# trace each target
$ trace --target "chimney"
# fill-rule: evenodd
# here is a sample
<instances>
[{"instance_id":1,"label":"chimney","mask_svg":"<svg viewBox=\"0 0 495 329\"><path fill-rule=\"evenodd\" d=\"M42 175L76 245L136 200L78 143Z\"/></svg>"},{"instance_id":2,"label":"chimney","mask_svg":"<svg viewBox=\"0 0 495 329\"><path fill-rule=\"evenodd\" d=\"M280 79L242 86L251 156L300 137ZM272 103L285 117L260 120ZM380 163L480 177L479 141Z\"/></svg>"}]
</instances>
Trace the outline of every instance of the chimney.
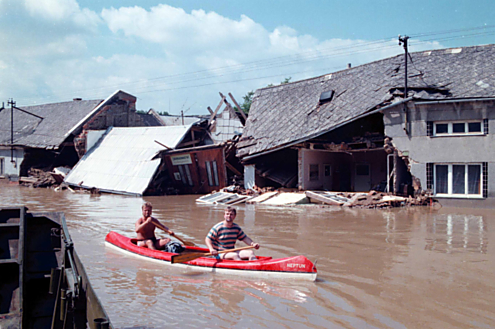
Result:
<instances>
[{"instance_id":1,"label":"chimney","mask_svg":"<svg viewBox=\"0 0 495 329\"><path fill-rule=\"evenodd\" d=\"M73 101L80 101L83 99L81 98L73 98Z\"/></svg>"},{"instance_id":2,"label":"chimney","mask_svg":"<svg viewBox=\"0 0 495 329\"><path fill-rule=\"evenodd\" d=\"M349 69L352 67L350 62L349 64L348 62L347 67Z\"/></svg>"}]
</instances>

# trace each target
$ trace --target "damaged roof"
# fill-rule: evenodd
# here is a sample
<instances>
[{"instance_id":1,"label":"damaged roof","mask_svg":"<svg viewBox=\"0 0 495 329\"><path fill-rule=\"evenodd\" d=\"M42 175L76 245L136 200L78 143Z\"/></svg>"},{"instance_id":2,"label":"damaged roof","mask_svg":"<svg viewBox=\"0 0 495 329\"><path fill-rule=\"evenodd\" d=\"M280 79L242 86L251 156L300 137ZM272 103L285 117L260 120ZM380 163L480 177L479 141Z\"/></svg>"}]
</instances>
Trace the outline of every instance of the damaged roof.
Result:
<instances>
[{"instance_id":1,"label":"damaged roof","mask_svg":"<svg viewBox=\"0 0 495 329\"><path fill-rule=\"evenodd\" d=\"M404 79L404 54L329 74L296 82L256 90L242 138L237 145L237 157L255 156L283 148L291 144L313 138L332 130L370 111L390 105L403 99ZM495 45L469 47L427 51L412 53L408 61L408 97L430 100L495 97Z\"/></svg>"},{"instance_id":2,"label":"damaged roof","mask_svg":"<svg viewBox=\"0 0 495 329\"><path fill-rule=\"evenodd\" d=\"M18 108L29 112L43 118L43 119L30 115L14 108L13 112L14 132L14 145L20 145L37 148L57 149L64 141L75 127L97 107L104 100L74 100L74 101L46 104L34 106L18 106ZM11 112L10 108L5 108L0 114L0 145L11 145Z\"/></svg>"},{"instance_id":3,"label":"damaged roof","mask_svg":"<svg viewBox=\"0 0 495 329\"><path fill-rule=\"evenodd\" d=\"M166 149L163 145L171 149L177 147L191 129L191 125L187 126L153 127L134 127L110 128L97 144L86 153L68 175L65 179L66 183L87 188L97 188L105 192L136 195L143 195L160 164L160 158L155 158L156 153Z\"/></svg>"}]
</instances>

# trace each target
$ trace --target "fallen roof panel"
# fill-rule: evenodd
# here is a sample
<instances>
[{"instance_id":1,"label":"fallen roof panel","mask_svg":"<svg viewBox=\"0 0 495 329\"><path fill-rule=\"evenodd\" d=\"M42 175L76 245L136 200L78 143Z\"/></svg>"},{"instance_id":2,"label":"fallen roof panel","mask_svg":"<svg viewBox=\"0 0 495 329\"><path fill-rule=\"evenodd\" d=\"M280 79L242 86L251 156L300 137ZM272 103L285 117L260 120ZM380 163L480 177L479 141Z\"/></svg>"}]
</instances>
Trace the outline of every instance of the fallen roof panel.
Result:
<instances>
[{"instance_id":1,"label":"fallen roof panel","mask_svg":"<svg viewBox=\"0 0 495 329\"><path fill-rule=\"evenodd\" d=\"M160 159L153 159L158 151L164 150L163 146L155 142L155 140L172 149L178 145L189 131L192 126L149 127L115 128L111 128L93 148L85 155L81 159L65 179L66 184L88 188L97 188L103 191L136 195L143 195L160 164Z\"/></svg>"}]
</instances>

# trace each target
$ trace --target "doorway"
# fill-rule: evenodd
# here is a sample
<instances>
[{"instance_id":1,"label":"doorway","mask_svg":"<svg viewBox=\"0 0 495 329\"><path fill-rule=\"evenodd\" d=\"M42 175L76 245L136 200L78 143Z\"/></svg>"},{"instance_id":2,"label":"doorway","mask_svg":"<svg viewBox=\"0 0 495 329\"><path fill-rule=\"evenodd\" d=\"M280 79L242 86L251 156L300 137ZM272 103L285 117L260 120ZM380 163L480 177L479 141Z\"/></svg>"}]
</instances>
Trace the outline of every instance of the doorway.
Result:
<instances>
[{"instance_id":1,"label":"doorway","mask_svg":"<svg viewBox=\"0 0 495 329\"><path fill-rule=\"evenodd\" d=\"M366 163L359 163L355 165L355 183L354 181L355 189L353 189L357 192L367 192L369 191L371 187L370 174L370 165Z\"/></svg>"}]
</instances>

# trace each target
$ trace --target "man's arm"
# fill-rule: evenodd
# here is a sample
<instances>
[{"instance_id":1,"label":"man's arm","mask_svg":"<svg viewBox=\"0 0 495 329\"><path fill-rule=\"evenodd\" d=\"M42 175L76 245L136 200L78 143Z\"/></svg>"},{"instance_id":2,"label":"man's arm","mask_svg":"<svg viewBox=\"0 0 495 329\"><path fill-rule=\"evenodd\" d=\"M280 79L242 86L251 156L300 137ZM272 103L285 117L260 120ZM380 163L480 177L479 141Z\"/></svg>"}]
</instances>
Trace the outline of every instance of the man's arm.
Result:
<instances>
[{"instance_id":1,"label":"man's arm","mask_svg":"<svg viewBox=\"0 0 495 329\"><path fill-rule=\"evenodd\" d=\"M260 245L257 243L253 242L251 238L249 238L246 234L246 237L242 240L240 241L242 241L246 244L250 246L254 246L256 248L254 249L259 249Z\"/></svg>"},{"instance_id":2,"label":"man's arm","mask_svg":"<svg viewBox=\"0 0 495 329\"><path fill-rule=\"evenodd\" d=\"M218 254L218 250L215 249L211 240L208 236L205 239L205 243L210 251L211 254L215 256Z\"/></svg>"},{"instance_id":3,"label":"man's arm","mask_svg":"<svg viewBox=\"0 0 495 329\"><path fill-rule=\"evenodd\" d=\"M152 221L157 224L157 227L163 230L167 233L172 236L174 235L174 232L167 227L159 221L156 218L152 217Z\"/></svg>"},{"instance_id":4,"label":"man's arm","mask_svg":"<svg viewBox=\"0 0 495 329\"><path fill-rule=\"evenodd\" d=\"M138 219L138 220L135 224L135 232L137 233L141 233L147 224L151 223L151 217L146 218L148 219L141 219L143 218Z\"/></svg>"}]
</instances>

